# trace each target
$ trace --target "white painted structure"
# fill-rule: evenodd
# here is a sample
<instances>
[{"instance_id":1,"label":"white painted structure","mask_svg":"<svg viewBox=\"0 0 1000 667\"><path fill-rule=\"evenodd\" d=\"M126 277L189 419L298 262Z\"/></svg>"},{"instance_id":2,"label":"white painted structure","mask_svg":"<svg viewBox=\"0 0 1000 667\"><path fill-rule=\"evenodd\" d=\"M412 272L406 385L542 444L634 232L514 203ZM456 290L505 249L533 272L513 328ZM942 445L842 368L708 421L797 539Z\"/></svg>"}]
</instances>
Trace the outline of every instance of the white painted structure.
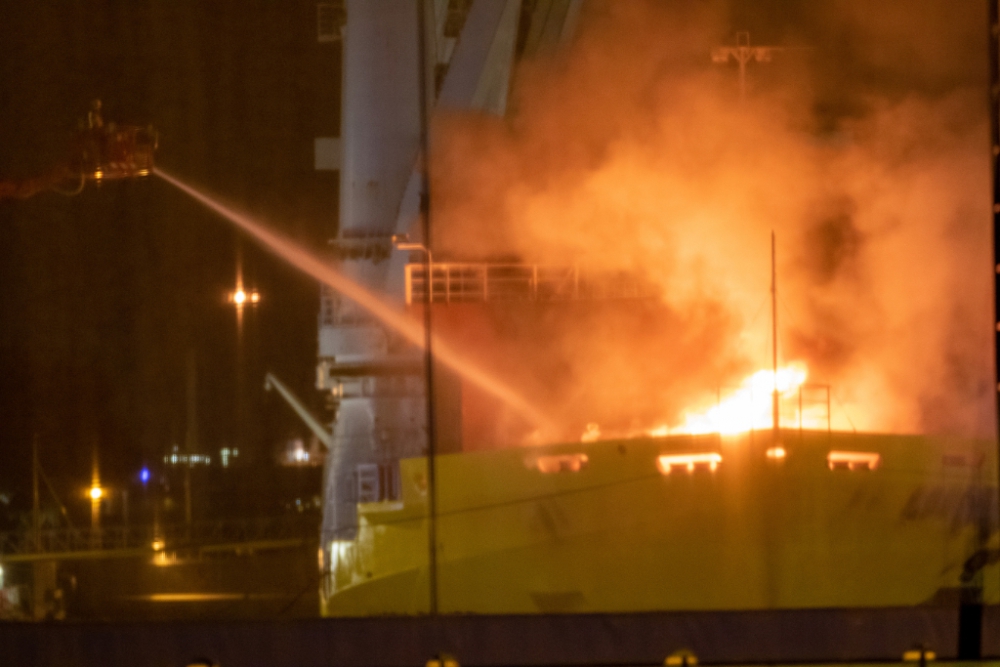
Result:
<instances>
[{"instance_id":1,"label":"white painted structure","mask_svg":"<svg viewBox=\"0 0 1000 667\"><path fill-rule=\"evenodd\" d=\"M470 5L458 0L346 0L346 23L342 31L343 64L341 137L316 139L316 169L340 168L340 229L335 242L341 270L349 277L404 308L408 253L392 250L393 234L408 234L413 241L421 241L420 201L421 85L427 85L426 99L436 108L469 109L504 114L524 6L520 0L474 0ZM336 406L330 450L324 475L324 509L322 541L326 563L336 556L338 542L354 539L357 527L356 504L360 501L392 498L398 490L397 460L426 453L426 389L422 355L349 301L324 291L320 312L317 387L327 392ZM565 38L578 12L580 0L542 0L533 4L526 50L535 52L549 41ZM426 77L420 73L419 21L424 20L428 38ZM435 73L444 70L444 78L436 95Z\"/></svg>"}]
</instances>

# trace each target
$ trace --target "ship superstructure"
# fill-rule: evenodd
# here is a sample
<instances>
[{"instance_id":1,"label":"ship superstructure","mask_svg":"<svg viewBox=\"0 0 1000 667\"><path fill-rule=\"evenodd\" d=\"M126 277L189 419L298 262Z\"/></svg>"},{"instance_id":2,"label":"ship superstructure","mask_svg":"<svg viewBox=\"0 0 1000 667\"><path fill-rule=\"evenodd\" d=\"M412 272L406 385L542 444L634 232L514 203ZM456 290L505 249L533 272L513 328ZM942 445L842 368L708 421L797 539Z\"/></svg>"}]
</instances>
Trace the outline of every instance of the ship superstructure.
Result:
<instances>
[{"instance_id":1,"label":"ship superstructure","mask_svg":"<svg viewBox=\"0 0 1000 667\"><path fill-rule=\"evenodd\" d=\"M501 114L505 111L516 43L523 18L520 1L477 2L362 0L344 2L342 112L340 151L340 229L333 243L343 275L404 309L410 252L394 248L393 237L404 236L412 243L426 243L421 218L427 202L420 143L427 115L420 105ZM357 503L399 500L403 489L398 461L427 453L427 376L423 353L349 301L325 289L320 309L317 387L327 392L335 412L324 486L323 548L327 560L358 536ZM561 40L578 11L578 2L539 3L531 19L530 49ZM437 444L439 451L458 451L455 405L444 407L436 422Z\"/></svg>"},{"instance_id":2,"label":"ship superstructure","mask_svg":"<svg viewBox=\"0 0 1000 667\"><path fill-rule=\"evenodd\" d=\"M590 442L491 449L470 435L462 380L429 365L424 349L398 335L351 302L327 290L320 305L318 387L329 395L334 412L324 481L321 609L331 616L436 613L553 613L832 607L945 604L998 593L996 456L990 443L941 438L780 429L777 388L773 397L774 426L769 432L619 439L588 432ZM428 119L436 108L504 114L515 54L554 46L571 34L580 2L362 0L344 3L340 229L333 243L343 274L400 309L461 307L502 299L648 298L651 294L636 282L593 280L577 268L433 262L434 243L427 233L428 195L422 148L427 145ZM831 395L826 387L826 420L829 428Z\"/></svg>"}]
</instances>

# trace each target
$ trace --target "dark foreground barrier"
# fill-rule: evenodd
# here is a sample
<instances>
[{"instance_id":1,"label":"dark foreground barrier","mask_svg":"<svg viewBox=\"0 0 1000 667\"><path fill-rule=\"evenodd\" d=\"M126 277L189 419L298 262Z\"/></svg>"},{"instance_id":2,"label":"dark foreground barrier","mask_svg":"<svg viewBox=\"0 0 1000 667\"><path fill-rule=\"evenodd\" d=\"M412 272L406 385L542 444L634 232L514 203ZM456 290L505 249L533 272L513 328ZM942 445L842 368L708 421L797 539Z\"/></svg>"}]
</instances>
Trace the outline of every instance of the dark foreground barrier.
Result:
<instances>
[{"instance_id":1,"label":"dark foreground barrier","mask_svg":"<svg viewBox=\"0 0 1000 667\"><path fill-rule=\"evenodd\" d=\"M15 667L181 667L196 658L210 658L225 667L423 666L429 657L442 653L452 654L463 667L513 665L659 665L673 652L689 648L701 663L899 661L904 651L920 645L936 652L939 659L955 658L958 638L958 614L955 608L895 608L780 611L514 616L459 616L258 622L84 623L0 623L0 665ZM984 616L983 656L1000 656L1000 608L987 608Z\"/></svg>"}]
</instances>

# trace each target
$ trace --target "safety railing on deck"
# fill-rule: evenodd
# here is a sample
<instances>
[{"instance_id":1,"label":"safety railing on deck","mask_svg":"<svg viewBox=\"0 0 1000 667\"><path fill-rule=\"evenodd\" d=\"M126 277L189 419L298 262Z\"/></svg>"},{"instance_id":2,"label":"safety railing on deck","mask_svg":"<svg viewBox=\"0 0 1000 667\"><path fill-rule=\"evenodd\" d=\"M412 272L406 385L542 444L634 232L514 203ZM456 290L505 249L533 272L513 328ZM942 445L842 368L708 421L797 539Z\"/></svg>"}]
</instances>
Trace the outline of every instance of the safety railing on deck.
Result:
<instances>
[{"instance_id":1,"label":"safety railing on deck","mask_svg":"<svg viewBox=\"0 0 1000 667\"><path fill-rule=\"evenodd\" d=\"M624 272L601 272L582 269L578 266L565 267L537 265L479 263L431 263L431 296L434 303L477 302L504 300L521 300L536 301L636 299L657 297L658 291L654 285L632 274ZM414 263L406 265L405 282L407 304L426 301L428 285L426 264Z\"/></svg>"},{"instance_id":2,"label":"safety railing on deck","mask_svg":"<svg viewBox=\"0 0 1000 667\"><path fill-rule=\"evenodd\" d=\"M235 519L154 526L146 525L68 528L0 532L0 560L43 554L56 556L76 553L117 550L122 551L146 550L155 551L233 546L270 543L318 538L319 517L309 514L268 518Z\"/></svg>"}]
</instances>

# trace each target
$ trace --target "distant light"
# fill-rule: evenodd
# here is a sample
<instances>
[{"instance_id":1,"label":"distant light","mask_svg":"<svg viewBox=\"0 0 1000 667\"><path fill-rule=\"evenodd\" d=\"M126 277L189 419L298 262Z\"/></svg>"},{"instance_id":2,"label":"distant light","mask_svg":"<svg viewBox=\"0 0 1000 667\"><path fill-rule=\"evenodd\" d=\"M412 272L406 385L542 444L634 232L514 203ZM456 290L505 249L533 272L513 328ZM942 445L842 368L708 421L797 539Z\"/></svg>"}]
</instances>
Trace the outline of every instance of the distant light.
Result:
<instances>
[{"instance_id":1,"label":"distant light","mask_svg":"<svg viewBox=\"0 0 1000 667\"><path fill-rule=\"evenodd\" d=\"M696 655L690 651L682 648L681 650L677 651L666 658L663 664L669 667L683 667L698 665L698 660Z\"/></svg>"},{"instance_id":2,"label":"distant light","mask_svg":"<svg viewBox=\"0 0 1000 667\"><path fill-rule=\"evenodd\" d=\"M153 540L151 545L153 550L158 552L163 550L165 548L165 544L163 540L159 538Z\"/></svg>"},{"instance_id":3,"label":"distant light","mask_svg":"<svg viewBox=\"0 0 1000 667\"><path fill-rule=\"evenodd\" d=\"M441 656L431 658L425 663L425 667L460 667L460 663L453 657L446 654L439 655Z\"/></svg>"},{"instance_id":4,"label":"distant light","mask_svg":"<svg viewBox=\"0 0 1000 667\"><path fill-rule=\"evenodd\" d=\"M150 476L150 472L147 467L143 467L139 474L140 481L144 484L148 483Z\"/></svg>"},{"instance_id":5,"label":"distant light","mask_svg":"<svg viewBox=\"0 0 1000 667\"><path fill-rule=\"evenodd\" d=\"M659 455L657 462L658 468L662 474L669 475L675 467L682 467L686 469L688 473L692 473L699 467L704 467L713 472L717 469L722 460L722 456L716 452L669 455Z\"/></svg>"},{"instance_id":6,"label":"distant light","mask_svg":"<svg viewBox=\"0 0 1000 667\"><path fill-rule=\"evenodd\" d=\"M536 467L541 473L548 474L566 472L578 472L587 466L589 459L587 454L581 453L575 454L554 455L540 456L535 460L532 467Z\"/></svg>"},{"instance_id":7,"label":"distant light","mask_svg":"<svg viewBox=\"0 0 1000 667\"><path fill-rule=\"evenodd\" d=\"M829 469L834 470L840 468L845 468L851 471L860 469L865 470L873 470L879 467L881 460L881 454L873 452L839 451L829 451L827 459Z\"/></svg>"},{"instance_id":8,"label":"distant light","mask_svg":"<svg viewBox=\"0 0 1000 667\"><path fill-rule=\"evenodd\" d=\"M766 453L767 458L774 460L780 460L785 458L787 454L786 450L780 446L776 446L767 449L765 455Z\"/></svg>"},{"instance_id":9,"label":"distant light","mask_svg":"<svg viewBox=\"0 0 1000 667\"><path fill-rule=\"evenodd\" d=\"M90 488L89 493L90 498L94 501L98 501L104 496L104 491L99 485L95 485Z\"/></svg>"},{"instance_id":10,"label":"distant light","mask_svg":"<svg viewBox=\"0 0 1000 667\"><path fill-rule=\"evenodd\" d=\"M922 649L914 649L903 652L903 662L917 662L932 661L936 660L936 653L933 651Z\"/></svg>"},{"instance_id":11,"label":"distant light","mask_svg":"<svg viewBox=\"0 0 1000 667\"><path fill-rule=\"evenodd\" d=\"M588 423L583 434L581 436L580 440L585 443L598 441L601 437L601 433L599 425L596 423Z\"/></svg>"},{"instance_id":12,"label":"distant light","mask_svg":"<svg viewBox=\"0 0 1000 667\"><path fill-rule=\"evenodd\" d=\"M228 298L229 302L235 305L239 309L248 303L253 304L259 303L261 299L261 295L255 288L248 291L238 287L236 290L228 293Z\"/></svg>"},{"instance_id":13,"label":"distant light","mask_svg":"<svg viewBox=\"0 0 1000 667\"><path fill-rule=\"evenodd\" d=\"M310 458L309 452L305 449L304 444L301 438L298 438L287 441L284 456L284 464L293 466L297 465L304 466L309 464Z\"/></svg>"}]
</instances>

